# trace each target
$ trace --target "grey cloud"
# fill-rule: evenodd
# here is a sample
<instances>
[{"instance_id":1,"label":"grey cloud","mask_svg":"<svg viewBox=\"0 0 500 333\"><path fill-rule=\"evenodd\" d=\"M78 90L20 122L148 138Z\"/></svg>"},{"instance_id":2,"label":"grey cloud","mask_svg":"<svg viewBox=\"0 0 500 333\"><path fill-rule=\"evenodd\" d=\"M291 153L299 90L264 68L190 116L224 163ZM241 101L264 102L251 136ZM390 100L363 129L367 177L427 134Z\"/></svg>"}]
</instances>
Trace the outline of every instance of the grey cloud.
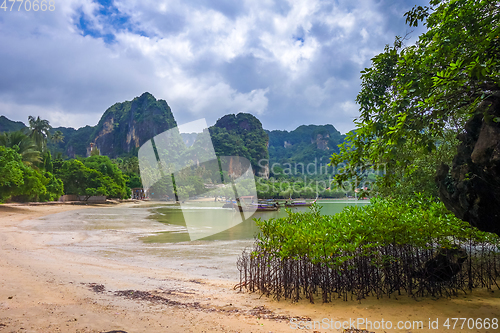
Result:
<instances>
[{"instance_id":1,"label":"grey cloud","mask_svg":"<svg viewBox=\"0 0 500 333\"><path fill-rule=\"evenodd\" d=\"M257 58L252 55L245 55L233 59L230 63L226 63L221 66L221 73L226 81L233 87L239 91L246 93L255 89L263 89L274 85L277 79L281 78L281 79L286 80L286 74L279 70L275 63L267 62Z\"/></svg>"},{"instance_id":2,"label":"grey cloud","mask_svg":"<svg viewBox=\"0 0 500 333\"><path fill-rule=\"evenodd\" d=\"M36 110L56 110L64 114L78 122L67 126L94 125L106 108L117 102L131 99L148 90L158 98L166 99L180 124L204 115L210 124L228 112L238 112L241 103L226 102L259 89L266 90L267 110L258 117L267 129L292 129L301 124L332 124L343 132L353 129L353 104L359 89L359 71L370 64L370 58L383 50L385 44L392 44L395 35L404 35L408 29L401 15L415 4L426 4L426 1L322 1L309 22L296 22L286 41L302 39L305 45L316 41L318 45L312 56L301 60L298 71L294 72L284 66L262 42L262 35L276 33L272 17L285 17L293 10L289 2L280 0L256 9L260 2L208 1L198 0L178 3L166 12L160 12L146 3L123 2L135 30L119 38L113 45L106 45L101 39L81 36L69 14L53 13L47 16L22 13L0 16L0 43L3 47L0 53L0 112L15 120L26 121L30 105L37 106ZM212 9L223 14L234 24L252 11L259 17L245 36L244 44L233 57L226 58L213 48L218 36L207 30L192 31L191 13L195 9L203 11ZM209 110L202 114L194 114L190 102L205 90L219 85L228 97L219 102L211 100ZM189 42L191 54L171 55L180 52L175 46L158 51L154 49L155 41L176 36L181 41ZM355 23L351 30L326 22L325 18L332 17L340 11L352 13ZM144 38L145 44L126 42L128 37L136 38L141 30L153 39ZM192 93L182 91L176 84L193 89ZM364 28L370 37L364 41L361 32ZM120 28L111 26L106 30L116 33ZM424 30L420 28L413 33L414 39ZM221 34L228 34L234 26L229 26ZM16 106L23 112L13 112Z\"/></svg>"}]
</instances>

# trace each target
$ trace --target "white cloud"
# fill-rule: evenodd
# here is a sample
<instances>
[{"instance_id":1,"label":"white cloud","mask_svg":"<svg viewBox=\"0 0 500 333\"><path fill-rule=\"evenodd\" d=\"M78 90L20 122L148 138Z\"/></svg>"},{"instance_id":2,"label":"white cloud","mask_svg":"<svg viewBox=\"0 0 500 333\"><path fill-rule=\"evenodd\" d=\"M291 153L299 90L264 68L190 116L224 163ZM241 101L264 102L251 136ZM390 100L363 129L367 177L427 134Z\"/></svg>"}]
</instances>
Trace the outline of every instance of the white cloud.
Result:
<instances>
[{"instance_id":1,"label":"white cloud","mask_svg":"<svg viewBox=\"0 0 500 333\"><path fill-rule=\"evenodd\" d=\"M264 114L268 105L268 100L266 94L270 89L256 89L246 93L240 93L226 84L221 82L214 84L207 82L186 79L185 81L175 83L164 92L168 97L169 103L173 106L196 117L205 117L209 119L216 119L227 113L250 112L254 114ZM174 115L177 114L174 107Z\"/></svg>"},{"instance_id":2,"label":"white cloud","mask_svg":"<svg viewBox=\"0 0 500 333\"><path fill-rule=\"evenodd\" d=\"M308 87L305 89L304 94L310 105L314 107L319 107L327 97L326 93L324 88L320 88L320 87L316 85L312 85Z\"/></svg>"},{"instance_id":3,"label":"white cloud","mask_svg":"<svg viewBox=\"0 0 500 333\"><path fill-rule=\"evenodd\" d=\"M339 104L342 111L346 116L350 117L354 117L358 115L358 106L352 101L346 101Z\"/></svg>"},{"instance_id":4,"label":"white cloud","mask_svg":"<svg viewBox=\"0 0 500 333\"><path fill-rule=\"evenodd\" d=\"M117 102L131 99L147 91L168 102L176 116L184 122L202 117L213 122L227 113L250 112L259 116L267 129L293 129L299 122L326 123L348 128L358 112L354 100L359 88L359 70L369 66L369 59L383 50L384 45L393 41L395 35L405 33L403 11L413 6L413 1L386 3L373 0L347 1L298 0L294 1L248 0L241 2L213 2L169 0L115 0L114 17L100 15L98 9L104 9L91 0L68 0L57 4L57 10L50 13L14 13L2 16L0 42L0 113L14 120L26 121L28 115L39 115L50 120L52 124L76 127L95 124L106 108ZM79 24L82 14L93 32L85 36ZM111 36L115 39L109 44L98 34Z\"/></svg>"},{"instance_id":5,"label":"white cloud","mask_svg":"<svg viewBox=\"0 0 500 333\"><path fill-rule=\"evenodd\" d=\"M0 102L0 109L5 116L10 119L18 119L23 122L28 127L28 116L34 116L43 115L43 119L47 119L52 127L70 127L77 128L82 127L82 124L96 125L96 114L80 113L69 113L61 109L54 109L54 107L46 107L38 105L12 103ZM26 115L20 119L18 118L19 114Z\"/></svg>"},{"instance_id":6,"label":"white cloud","mask_svg":"<svg viewBox=\"0 0 500 333\"><path fill-rule=\"evenodd\" d=\"M365 28L363 28L362 30L361 28L360 35L361 35L363 39L362 41L365 42L368 40L369 36L369 34Z\"/></svg>"}]
</instances>

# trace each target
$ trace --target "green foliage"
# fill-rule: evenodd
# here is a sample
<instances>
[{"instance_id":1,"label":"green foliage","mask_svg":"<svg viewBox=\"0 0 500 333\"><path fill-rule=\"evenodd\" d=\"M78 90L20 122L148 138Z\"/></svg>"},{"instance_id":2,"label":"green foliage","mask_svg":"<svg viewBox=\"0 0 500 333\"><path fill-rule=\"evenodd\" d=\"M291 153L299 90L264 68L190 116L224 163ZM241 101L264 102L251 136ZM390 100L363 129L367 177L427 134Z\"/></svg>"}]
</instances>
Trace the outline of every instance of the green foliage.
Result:
<instances>
[{"instance_id":1,"label":"green foliage","mask_svg":"<svg viewBox=\"0 0 500 333\"><path fill-rule=\"evenodd\" d=\"M368 255L373 247L383 247L396 244L401 245L409 245L419 248L431 248L436 246L449 248L472 241L477 242L491 241L500 247L500 239L492 234L482 232L457 218L446 209L443 204L432 198L417 196L412 202L399 199L372 199L371 204L362 206L348 206L340 213L333 215L320 215L320 208L317 204L311 208L310 212L305 213L288 211L288 217L266 220L257 220L257 224L261 230L258 239L259 246L282 258L287 258L306 255L315 263L320 262L330 262L342 263L354 250L359 249Z\"/></svg>"},{"instance_id":2,"label":"green foliage","mask_svg":"<svg viewBox=\"0 0 500 333\"><path fill-rule=\"evenodd\" d=\"M267 199L312 198L320 197L323 198L345 198L346 195L353 196L354 192L340 188L331 188L328 179L313 178L311 179L298 177L290 177L278 179L272 178L266 180L266 179L259 177L255 177L255 181L258 199Z\"/></svg>"},{"instance_id":3,"label":"green foliage","mask_svg":"<svg viewBox=\"0 0 500 333\"><path fill-rule=\"evenodd\" d=\"M173 174L166 174L149 189L150 196L154 198L163 198L167 197L174 198L176 194L179 200L183 200L197 196L204 195L207 191L203 182L212 183L213 179L211 177L213 176L210 171L202 167L192 169L188 167L176 173L174 177Z\"/></svg>"},{"instance_id":4,"label":"green foliage","mask_svg":"<svg viewBox=\"0 0 500 333\"><path fill-rule=\"evenodd\" d=\"M170 175L166 175L162 177L159 180L149 188L149 193L150 197L155 198L162 198L162 199L167 197L171 199L176 197L175 196L174 185L172 181L172 176Z\"/></svg>"},{"instance_id":5,"label":"green foliage","mask_svg":"<svg viewBox=\"0 0 500 333\"><path fill-rule=\"evenodd\" d=\"M28 166L22 160L22 156L13 149L0 146L0 176L0 201L4 201L12 197L15 201L37 201L56 200L62 193L62 184L61 180L55 178L51 173L47 172L43 174L39 171Z\"/></svg>"},{"instance_id":6,"label":"green foliage","mask_svg":"<svg viewBox=\"0 0 500 333\"><path fill-rule=\"evenodd\" d=\"M87 148L88 148L91 140L91 136L94 131L94 127L89 126L85 126L80 128L73 133L67 141L66 145L65 150L69 156L86 156L87 152Z\"/></svg>"},{"instance_id":7,"label":"green foliage","mask_svg":"<svg viewBox=\"0 0 500 333\"><path fill-rule=\"evenodd\" d=\"M62 131L60 130L55 130L55 131L50 137L50 141L54 143L63 143L64 141L64 135Z\"/></svg>"},{"instance_id":8,"label":"green foliage","mask_svg":"<svg viewBox=\"0 0 500 333\"><path fill-rule=\"evenodd\" d=\"M36 165L42 161L41 154L33 140L26 134L26 130L22 130L15 132L6 132L0 134L0 145L8 148L12 148L17 147L17 152L22 155L23 162L27 165Z\"/></svg>"},{"instance_id":9,"label":"green foliage","mask_svg":"<svg viewBox=\"0 0 500 333\"><path fill-rule=\"evenodd\" d=\"M278 130L266 131L269 136L269 154L270 158L269 165L271 166L276 163L283 168L286 163L290 163L293 167L297 163L302 163L306 165L316 160L318 165L321 163L325 164L329 161L329 157L334 152L338 152L338 145L342 143L345 137L331 125L303 125L290 132Z\"/></svg>"},{"instance_id":10,"label":"green foliage","mask_svg":"<svg viewBox=\"0 0 500 333\"><path fill-rule=\"evenodd\" d=\"M55 157L58 152L73 158L77 156L87 156L87 152L90 142L94 142L99 137L110 133L105 140L105 144L99 147L104 155L113 157L136 156L139 145L166 130L175 127L176 123L170 108L164 100L156 100L154 96L148 93L144 93L130 101L115 104L106 110L96 126L85 126L77 130L65 127L51 128L47 120L29 116L30 134L39 151L50 150ZM24 124L17 122L13 122L1 115L0 120L0 132L8 132L25 128Z\"/></svg>"},{"instance_id":11,"label":"green foliage","mask_svg":"<svg viewBox=\"0 0 500 333\"><path fill-rule=\"evenodd\" d=\"M98 195L103 195L112 198L128 198L130 195L130 190L126 185L126 179L123 174L113 162L106 156L92 156L82 161L78 160L69 160L64 162L58 171L58 175L62 180L64 184L64 190L65 194L74 194L87 197Z\"/></svg>"},{"instance_id":12,"label":"green foliage","mask_svg":"<svg viewBox=\"0 0 500 333\"><path fill-rule=\"evenodd\" d=\"M53 171L53 166L52 159L50 151L48 151L44 154L43 161L43 169L48 172L52 173Z\"/></svg>"},{"instance_id":13,"label":"green foliage","mask_svg":"<svg viewBox=\"0 0 500 333\"><path fill-rule=\"evenodd\" d=\"M127 157L125 158L118 158L113 161L127 178L127 187L132 188L141 188L142 184L140 176L139 161L137 157Z\"/></svg>"},{"instance_id":14,"label":"green foliage","mask_svg":"<svg viewBox=\"0 0 500 333\"><path fill-rule=\"evenodd\" d=\"M61 130L62 128L55 129L53 128L50 132L50 138L47 144L47 147L50 152L55 155L60 154L62 155L64 152L64 146L65 134ZM75 132L75 130L72 131Z\"/></svg>"},{"instance_id":15,"label":"green foliage","mask_svg":"<svg viewBox=\"0 0 500 333\"><path fill-rule=\"evenodd\" d=\"M382 177L378 177L376 189L382 196L391 197L391 196L405 198L412 200L415 193L424 193L431 196L438 197L438 191L435 179L436 170L441 163L451 164L456 151L455 147L459 144L452 131L448 131L444 133L445 139L437 144L435 149L429 153L425 154L417 154L410 149L402 149L395 154L396 158L407 162L406 167L393 168Z\"/></svg>"},{"instance_id":16,"label":"green foliage","mask_svg":"<svg viewBox=\"0 0 500 333\"><path fill-rule=\"evenodd\" d=\"M64 193L69 194L84 195L84 191L87 186L85 185L88 171L80 160L69 160L64 162L63 162L61 167L57 171L57 176L63 180L64 186Z\"/></svg>"},{"instance_id":17,"label":"green foliage","mask_svg":"<svg viewBox=\"0 0 500 333\"><path fill-rule=\"evenodd\" d=\"M405 47L403 38L397 38L393 47L386 46L384 52L372 58L372 67L362 71L362 88L356 100L360 107L361 114L356 123L356 132L349 134L339 153L332 156L331 163L335 165L345 162L364 165L383 164L389 175L396 174L403 175L398 181L395 177L379 184L385 186L393 186L397 181L402 182L415 170L417 165L425 160L423 156L436 151L436 146L440 144L452 147L448 133L463 130L464 123L477 109L479 103L500 90L500 64L498 56L500 52L500 12L497 1L458 0L450 1L431 0L431 8L417 7L406 14L408 23L415 25L422 19L429 30L420 36L415 45ZM355 173L347 172L337 177L338 182L355 177ZM450 153L433 155L441 162L443 156L450 157ZM427 176L422 178L421 183L429 180ZM432 163L427 166L434 166L440 163ZM435 168L429 168L429 172L434 172Z\"/></svg>"},{"instance_id":18,"label":"green foliage","mask_svg":"<svg viewBox=\"0 0 500 333\"><path fill-rule=\"evenodd\" d=\"M68 155L67 148L70 148L69 142L77 131L74 128L59 127L50 129L50 139L47 144L48 149L50 150L53 156L57 156L57 154ZM85 150L76 154L78 155L86 155L86 146ZM73 143L77 143L74 140Z\"/></svg>"},{"instance_id":19,"label":"green foliage","mask_svg":"<svg viewBox=\"0 0 500 333\"><path fill-rule=\"evenodd\" d=\"M23 183L18 186L12 193L13 200L25 202L30 201L42 201L42 197L47 194L47 190L45 186L47 179L39 172L29 167L25 167L23 171Z\"/></svg>"},{"instance_id":20,"label":"green foliage","mask_svg":"<svg viewBox=\"0 0 500 333\"><path fill-rule=\"evenodd\" d=\"M140 171L139 166L139 161L137 157L129 157L127 158L118 158L113 160L113 161L123 173L128 175L133 174L139 175Z\"/></svg>"},{"instance_id":21,"label":"green foliage","mask_svg":"<svg viewBox=\"0 0 500 333\"><path fill-rule=\"evenodd\" d=\"M25 133L25 129L20 131L0 133L0 145L8 148L12 148L17 147L16 150L22 157L23 162L28 165L35 165L42 161L41 154L33 140Z\"/></svg>"},{"instance_id":22,"label":"green foliage","mask_svg":"<svg viewBox=\"0 0 500 333\"><path fill-rule=\"evenodd\" d=\"M2 115L1 117L0 115L0 132L11 132L18 131L22 130L26 128L25 124L21 122L17 122L9 120L9 119Z\"/></svg>"},{"instance_id":23,"label":"green foliage","mask_svg":"<svg viewBox=\"0 0 500 333\"><path fill-rule=\"evenodd\" d=\"M50 131L51 127L48 120L41 119L39 116L35 119L33 116L29 116L28 119L29 120L30 136L36 144L40 152L45 152L47 145L47 141L50 136Z\"/></svg>"},{"instance_id":24,"label":"green foliage","mask_svg":"<svg viewBox=\"0 0 500 333\"><path fill-rule=\"evenodd\" d=\"M132 188L141 188L142 186L142 182L140 176L135 174L133 174L129 176L127 174L127 184L126 182L127 187Z\"/></svg>"},{"instance_id":25,"label":"green foliage","mask_svg":"<svg viewBox=\"0 0 500 333\"><path fill-rule=\"evenodd\" d=\"M3 175L0 178L0 201L2 201L9 197L14 193L18 186L23 185L23 171L26 167L22 164L21 156L13 149L0 146L0 175Z\"/></svg>"},{"instance_id":26,"label":"green foliage","mask_svg":"<svg viewBox=\"0 0 500 333\"><path fill-rule=\"evenodd\" d=\"M39 201L57 201L60 196L64 194L64 188L62 180L57 178L50 172L45 172L44 175L45 180L44 181L44 185L47 191L39 197Z\"/></svg>"},{"instance_id":27,"label":"green foliage","mask_svg":"<svg viewBox=\"0 0 500 333\"><path fill-rule=\"evenodd\" d=\"M239 156L247 158L250 161L255 173L261 172L259 161L269 159L269 154L267 148L268 136L266 132L262 129L262 125L258 119L251 114L243 113L236 114L238 115L230 114L219 119L214 126L209 129L213 145L217 156Z\"/></svg>"},{"instance_id":28,"label":"green foliage","mask_svg":"<svg viewBox=\"0 0 500 333\"><path fill-rule=\"evenodd\" d=\"M242 278L241 284L252 290L258 289L267 294L298 300L302 293L312 301L314 294L321 295L324 302L332 301L332 293L347 300L347 293L359 299L369 296L405 292L413 296L453 294L466 288L483 287L491 288L500 274L496 268L500 263L500 239L497 235L483 232L458 219L445 208L443 204L425 196L417 195L414 201L395 199L372 199L371 205L345 207L342 212L329 216L321 215L319 205L312 205L310 212L303 213L287 210L288 216L281 218L265 220L257 219L256 223L260 230L253 253L244 252L238 263ZM449 263L451 267L442 267L428 262L443 259L441 253L456 253L463 261ZM450 276L450 270L453 265L454 274Z\"/></svg>"},{"instance_id":29,"label":"green foliage","mask_svg":"<svg viewBox=\"0 0 500 333\"><path fill-rule=\"evenodd\" d=\"M91 158L93 156L99 156L100 154L100 150L97 148L93 148L90 153Z\"/></svg>"},{"instance_id":30,"label":"green foliage","mask_svg":"<svg viewBox=\"0 0 500 333\"><path fill-rule=\"evenodd\" d=\"M125 149L132 139L129 135L132 128L135 129L134 134L138 137L140 145L150 139L166 130L176 127L177 125L170 108L165 100L157 100L154 96L146 92L140 96L135 98L131 101L126 101L121 103L117 103L107 109L96 126L92 128L92 131L86 139L90 142L94 142L98 136L111 131L113 135L106 140L106 147L100 146L102 154L112 157L136 156L139 147L134 145L130 151Z\"/></svg>"}]
</instances>

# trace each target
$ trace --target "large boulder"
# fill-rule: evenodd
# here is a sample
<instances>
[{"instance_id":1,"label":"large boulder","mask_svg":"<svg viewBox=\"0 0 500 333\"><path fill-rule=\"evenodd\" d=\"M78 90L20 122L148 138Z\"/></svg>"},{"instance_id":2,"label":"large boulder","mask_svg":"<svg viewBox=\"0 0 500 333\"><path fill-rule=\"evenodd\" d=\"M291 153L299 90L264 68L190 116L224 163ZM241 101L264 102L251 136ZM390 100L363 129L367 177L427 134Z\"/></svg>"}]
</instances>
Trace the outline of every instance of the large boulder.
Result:
<instances>
[{"instance_id":1,"label":"large boulder","mask_svg":"<svg viewBox=\"0 0 500 333\"><path fill-rule=\"evenodd\" d=\"M461 142L457 150L457 154L453 160L451 168L443 163L438 170L436 178L439 189L439 195L445 206L459 218L484 231L492 232L500 235L500 94L497 90L495 95L491 96L480 104L476 113L466 124L464 133L459 134L458 138Z\"/></svg>"}]
</instances>

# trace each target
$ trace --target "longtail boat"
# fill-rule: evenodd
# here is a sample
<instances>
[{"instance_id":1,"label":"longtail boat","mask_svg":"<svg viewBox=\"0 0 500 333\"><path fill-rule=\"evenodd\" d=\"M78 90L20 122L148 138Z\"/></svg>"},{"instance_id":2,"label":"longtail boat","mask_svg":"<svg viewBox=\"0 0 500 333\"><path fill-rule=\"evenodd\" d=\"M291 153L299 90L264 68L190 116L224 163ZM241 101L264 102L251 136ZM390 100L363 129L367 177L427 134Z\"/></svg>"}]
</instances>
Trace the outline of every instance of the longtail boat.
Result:
<instances>
[{"instance_id":1,"label":"longtail boat","mask_svg":"<svg viewBox=\"0 0 500 333\"><path fill-rule=\"evenodd\" d=\"M290 201L291 202L285 201L285 206L290 207L306 207L310 206L316 202L317 201L317 197L314 201L310 202L308 202L304 200Z\"/></svg>"},{"instance_id":2,"label":"longtail boat","mask_svg":"<svg viewBox=\"0 0 500 333\"><path fill-rule=\"evenodd\" d=\"M279 205L275 204L271 204L263 203L243 205L235 203L233 203L233 208L236 210L241 212L246 211L254 211L258 212L271 211L276 211L280 209Z\"/></svg>"},{"instance_id":3,"label":"longtail boat","mask_svg":"<svg viewBox=\"0 0 500 333\"><path fill-rule=\"evenodd\" d=\"M280 207L279 204L275 203L258 203L257 206L257 210L255 211L275 211L279 210Z\"/></svg>"}]
</instances>

